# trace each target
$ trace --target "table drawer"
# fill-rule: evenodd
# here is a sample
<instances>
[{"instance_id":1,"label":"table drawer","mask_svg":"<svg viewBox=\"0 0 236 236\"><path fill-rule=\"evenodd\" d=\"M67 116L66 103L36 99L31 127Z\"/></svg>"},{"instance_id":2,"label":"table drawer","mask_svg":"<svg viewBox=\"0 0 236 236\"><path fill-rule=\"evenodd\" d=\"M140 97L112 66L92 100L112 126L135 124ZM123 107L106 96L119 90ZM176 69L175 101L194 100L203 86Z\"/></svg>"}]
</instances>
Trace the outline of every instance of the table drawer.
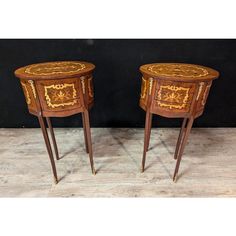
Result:
<instances>
[{"instance_id":1,"label":"table drawer","mask_svg":"<svg viewBox=\"0 0 236 236\"><path fill-rule=\"evenodd\" d=\"M80 88L80 79L64 79L59 81L57 80L51 80L43 81L45 80L37 81L37 89L39 93L39 97L43 112L44 111L64 111L70 109L80 108L82 105L81 100L81 96L83 96L80 91L82 91Z\"/></svg>"},{"instance_id":2,"label":"table drawer","mask_svg":"<svg viewBox=\"0 0 236 236\"><path fill-rule=\"evenodd\" d=\"M193 101L193 98L196 87L196 83L190 83L176 82L168 81L156 80L153 86L154 86L154 94L151 106L151 109L155 112L162 112L160 111L175 113L188 113L190 110L191 105Z\"/></svg>"}]
</instances>

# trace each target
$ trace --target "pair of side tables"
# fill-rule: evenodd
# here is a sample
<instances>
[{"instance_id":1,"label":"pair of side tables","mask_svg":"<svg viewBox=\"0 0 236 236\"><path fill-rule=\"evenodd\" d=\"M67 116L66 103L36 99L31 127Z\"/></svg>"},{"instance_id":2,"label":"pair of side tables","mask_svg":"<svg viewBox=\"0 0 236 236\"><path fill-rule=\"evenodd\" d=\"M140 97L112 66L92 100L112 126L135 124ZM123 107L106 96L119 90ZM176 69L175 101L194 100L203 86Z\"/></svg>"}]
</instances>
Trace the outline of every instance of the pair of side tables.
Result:
<instances>
[{"instance_id":1,"label":"pair of side tables","mask_svg":"<svg viewBox=\"0 0 236 236\"><path fill-rule=\"evenodd\" d=\"M22 67L16 70L15 74L20 80L28 107L30 113L38 117L49 156L52 168L55 183L58 183L57 173L51 145L47 130L48 125L54 148L56 159L59 160L58 150L55 137L51 123L50 117L64 117L79 113L82 113L82 117L86 150L89 155L92 173L96 174L94 166L89 117L89 110L92 106L94 101L93 78L92 74L95 68L93 64L81 61L62 61L58 62L39 63ZM142 75L142 83L140 99L140 107L146 111L144 145L142 163L142 173L145 167L146 154L148 150L152 123L152 115L155 114L170 118L183 118L183 122L180 131L175 151L174 158L177 160L173 178L176 182L181 159L194 119L200 116L203 112L212 82L212 81L220 76L217 71L207 67L192 64L172 63L156 63L154 64L147 64L140 67Z\"/></svg>"}]
</instances>

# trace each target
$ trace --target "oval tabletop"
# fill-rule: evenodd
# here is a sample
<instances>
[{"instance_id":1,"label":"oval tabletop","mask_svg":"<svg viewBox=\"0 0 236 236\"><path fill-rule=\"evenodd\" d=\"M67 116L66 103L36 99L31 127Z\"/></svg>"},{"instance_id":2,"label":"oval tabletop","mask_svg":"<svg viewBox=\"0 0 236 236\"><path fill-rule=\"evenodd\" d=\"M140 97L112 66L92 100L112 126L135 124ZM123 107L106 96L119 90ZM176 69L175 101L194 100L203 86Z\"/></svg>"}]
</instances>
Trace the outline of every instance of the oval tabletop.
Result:
<instances>
[{"instance_id":1,"label":"oval tabletop","mask_svg":"<svg viewBox=\"0 0 236 236\"><path fill-rule=\"evenodd\" d=\"M53 79L66 78L70 78L87 74L95 69L95 66L91 63L80 61L57 61L55 62L49 62L33 64L22 67L16 70L15 73L16 77L18 77L24 79Z\"/></svg>"},{"instance_id":2,"label":"oval tabletop","mask_svg":"<svg viewBox=\"0 0 236 236\"><path fill-rule=\"evenodd\" d=\"M144 74L155 78L171 80L190 82L193 81L202 81L211 80L215 79L219 77L219 72L213 69L204 66L191 64L177 63L155 63L151 64L142 65L139 70Z\"/></svg>"}]
</instances>

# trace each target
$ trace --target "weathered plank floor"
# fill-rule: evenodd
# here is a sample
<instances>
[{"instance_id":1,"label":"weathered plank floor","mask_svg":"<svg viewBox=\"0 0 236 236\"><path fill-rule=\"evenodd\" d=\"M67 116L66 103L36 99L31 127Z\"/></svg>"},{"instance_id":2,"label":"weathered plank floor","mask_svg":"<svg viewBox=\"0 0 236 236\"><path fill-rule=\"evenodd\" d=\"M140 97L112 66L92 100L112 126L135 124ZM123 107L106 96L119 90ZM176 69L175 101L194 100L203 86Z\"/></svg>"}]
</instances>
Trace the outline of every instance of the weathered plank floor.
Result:
<instances>
[{"instance_id":1,"label":"weathered plank floor","mask_svg":"<svg viewBox=\"0 0 236 236\"><path fill-rule=\"evenodd\" d=\"M178 182L172 183L172 176L175 165L173 158L174 150L178 135L178 129L161 128L152 130L150 149L147 154L146 171L140 174L140 169L143 145L143 129L129 129L93 128L92 133L95 165L97 172L96 177L91 174L88 156L85 152L83 134L82 129L63 128L65 129L55 129L61 160L56 162L60 181L56 186L53 182L49 160L40 129L0 129L0 197L69 197L73 196L84 197L211 197L236 196L236 128L198 129L193 129L181 163Z\"/></svg>"}]
</instances>

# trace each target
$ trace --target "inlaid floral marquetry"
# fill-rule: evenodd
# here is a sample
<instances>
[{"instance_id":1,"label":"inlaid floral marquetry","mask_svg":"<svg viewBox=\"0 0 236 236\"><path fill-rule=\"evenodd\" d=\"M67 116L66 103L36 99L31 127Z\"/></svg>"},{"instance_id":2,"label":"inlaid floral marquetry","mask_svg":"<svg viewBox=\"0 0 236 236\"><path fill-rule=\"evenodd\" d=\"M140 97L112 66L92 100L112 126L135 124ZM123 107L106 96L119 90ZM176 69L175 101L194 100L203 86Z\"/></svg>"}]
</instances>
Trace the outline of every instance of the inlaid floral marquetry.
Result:
<instances>
[{"instance_id":1,"label":"inlaid floral marquetry","mask_svg":"<svg viewBox=\"0 0 236 236\"><path fill-rule=\"evenodd\" d=\"M59 61L55 62L47 62L35 64L28 65L20 68L15 71L15 75L20 78L24 79L35 80L44 79L42 80L53 79L74 78L78 78L82 76L86 76L92 73L92 72L95 68L96 67L92 64L87 62L81 61Z\"/></svg>"},{"instance_id":2,"label":"inlaid floral marquetry","mask_svg":"<svg viewBox=\"0 0 236 236\"><path fill-rule=\"evenodd\" d=\"M34 75L49 75L66 74L75 73L81 71L86 68L85 64L78 62L53 62L51 63L45 63L37 64L30 66L25 69L25 73L27 74Z\"/></svg>"},{"instance_id":3,"label":"inlaid floral marquetry","mask_svg":"<svg viewBox=\"0 0 236 236\"><path fill-rule=\"evenodd\" d=\"M170 109L174 109L173 108L177 109L181 109L186 108L189 97L189 92L190 88L174 86L175 85L161 85L158 91L157 91L155 99L157 100L157 102L158 106L162 107L166 107Z\"/></svg>"},{"instance_id":4,"label":"inlaid floral marquetry","mask_svg":"<svg viewBox=\"0 0 236 236\"><path fill-rule=\"evenodd\" d=\"M93 98L94 96L93 85L92 81L92 77L88 79L88 93L90 98Z\"/></svg>"},{"instance_id":5,"label":"inlaid floral marquetry","mask_svg":"<svg viewBox=\"0 0 236 236\"><path fill-rule=\"evenodd\" d=\"M23 82L21 82L21 83L25 97L26 101L26 102L29 106L31 104L31 100L29 92L27 87L25 83Z\"/></svg>"},{"instance_id":6,"label":"inlaid floral marquetry","mask_svg":"<svg viewBox=\"0 0 236 236\"><path fill-rule=\"evenodd\" d=\"M142 77L142 81L141 94L140 95L141 99L145 99L147 91L147 83L149 82Z\"/></svg>"},{"instance_id":7,"label":"inlaid floral marquetry","mask_svg":"<svg viewBox=\"0 0 236 236\"><path fill-rule=\"evenodd\" d=\"M55 108L60 107L69 106L73 105L77 103L77 95L76 91L75 86L73 83L69 84L70 83L65 83L63 84L58 84L54 85L44 86L45 93L45 97L47 102L48 107Z\"/></svg>"},{"instance_id":8,"label":"inlaid floral marquetry","mask_svg":"<svg viewBox=\"0 0 236 236\"><path fill-rule=\"evenodd\" d=\"M211 83L207 85L203 94L203 97L201 103L202 106L206 106L205 105L207 98L211 85Z\"/></svg>"},{"instance_id":9,"label":"inlaid floral marquetry","mask_svg":"<svg viewBox=\"0 0 236 236\"><path fill-rule=\"evenodd\" d=\"M36 98L36 91L34 83L32 80L30 80L28 81L31 87L33 95L34 95L34 98Z\"/></svg>"},{"instance_id":10,"label":"inlaid floral marquetry","mask_svg":"<svg viewBox=\"0 0 236 236\"><path fill-rule=\"evenodd\" d=\"M200 82L207 81L211 80L219 76L218 72L210 68L204 66L191 64L177 63L155 63L151 64L142 65L139 70L147 77L149 77L169 80L170 79L173 81L180 81L184 82L189 81L189 82L198 81Z\"/></svg>"},{"instance_id":11,"label":"inlaid floral marquetry","mask_svg":"<svg viewBox=\"0 0 236 236\"><path fill-rule=\"evenodd\" d=\"M204 82L201 82L199 85L198 93L196 99L197 100L198 100L202 92L203 86L204 86Z\"/></svg>"},{"instance_id":12,"label":"inlaid floral marquetry","mask_svg":"<svg viewBox=\"0 0 236 236\"><path fill-rule=\"evenodd\" d=\"M179 63L153 63L140 66L140 70L143 76L140 100L140 106L145 110L150 109L151 113L162 115L169 117L179 117L187 114L194 110L195 115L198 116L202 113L209 92L211 81L219 76L219 73L213 69L199 65Z\"/></svg>"},{"instance_id":13,"label":"inlaid floral marquetry","mask_svg":"<svg viewBox=\"0 0 236 236\"><path fill-rule=\"evenodd\" d=\"M196 65L175 64L174 64L156 64L152 65L147 68L149 71L161 76L165 76L168 77L172 76L183 77L192 77L190 78L198 77L202 77L208 75L208 71L205 69Z\"/></svg>"},{"instance_id":14,"label":"inlaid floral marquetry","mask_svg":"<svg viewBox=\"0 0 236 236\"><path fill-rule=\"evenodd\" d=\"M95 68L95 66L91 63L83 61L58 61L56 62L47 62L29 65L19 68L15 72L15 74L24 85L22 85L30 114L31 113L35 115L42 115L46 117L52 116L57 117L63 117L83 112L85 108L92 108L94 98L93 91L92 74Z\"/></svg>"}]
</instances>

